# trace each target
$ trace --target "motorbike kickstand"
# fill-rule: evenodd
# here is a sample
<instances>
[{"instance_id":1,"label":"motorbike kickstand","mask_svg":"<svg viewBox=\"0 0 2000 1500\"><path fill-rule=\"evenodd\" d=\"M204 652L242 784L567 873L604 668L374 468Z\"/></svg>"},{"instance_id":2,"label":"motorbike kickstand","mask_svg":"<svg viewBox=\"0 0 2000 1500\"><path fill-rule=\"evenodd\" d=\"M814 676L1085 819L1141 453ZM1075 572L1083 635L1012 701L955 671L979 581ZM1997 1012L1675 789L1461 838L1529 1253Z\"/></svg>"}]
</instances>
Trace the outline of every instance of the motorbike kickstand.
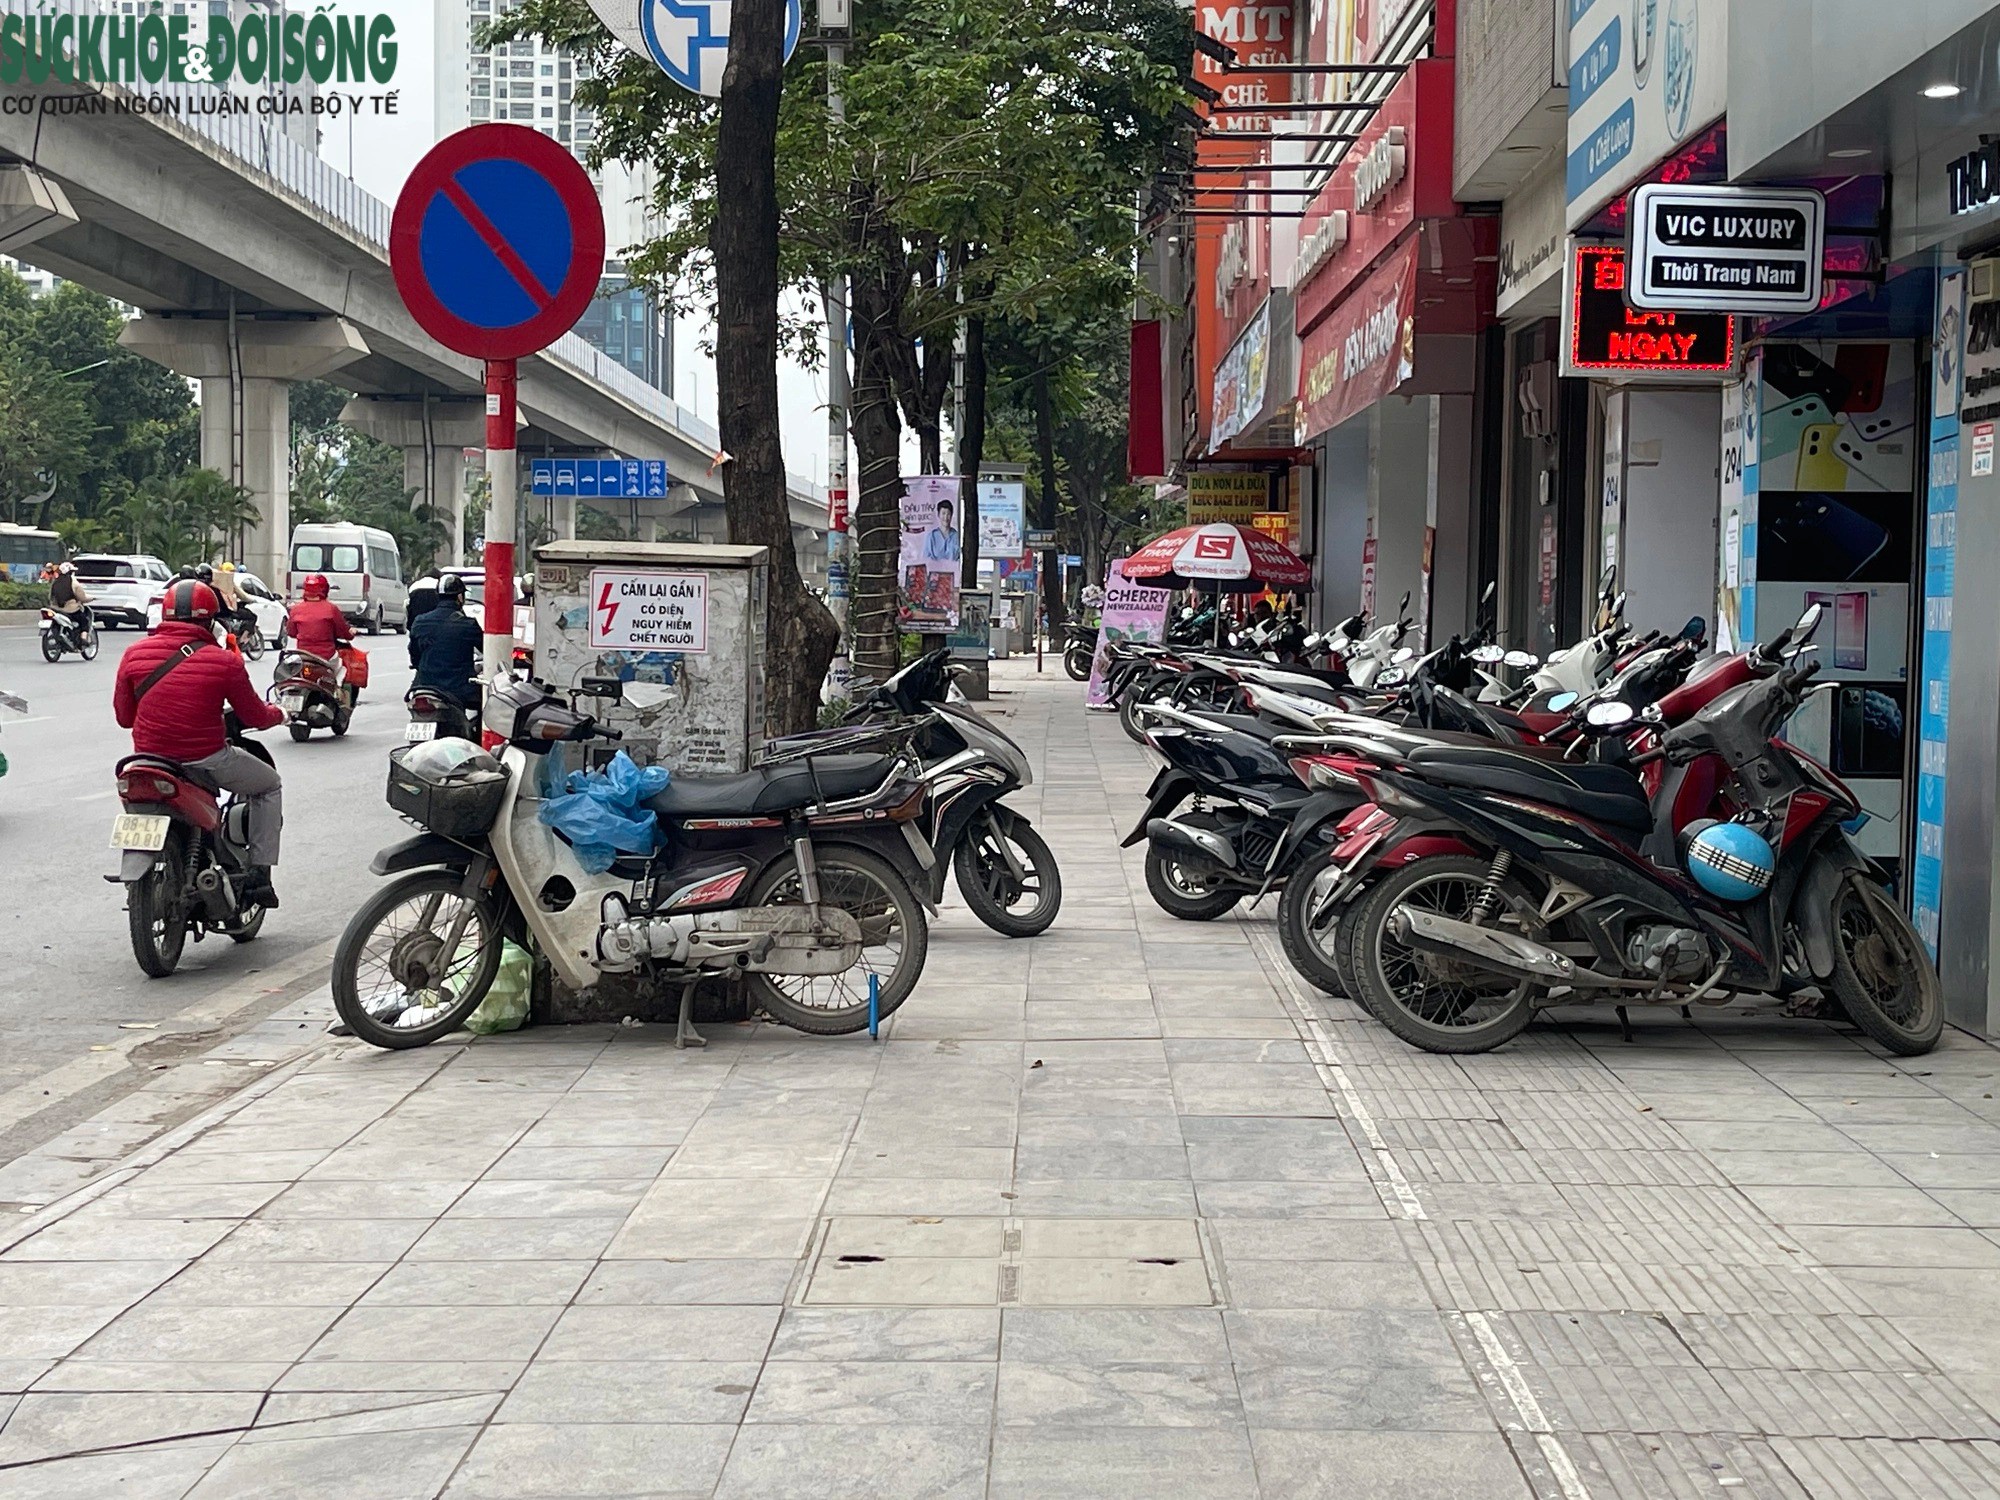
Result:
<instances>
[{"instance_id":1,"label":"motorbike kickstand","mask_svg":"<svg viewBox=\"0 0 2000 1500\"><path fill-rule=\"evenodd\" d=\"M1635 1039L1629 1018L1627 1007L1623 1005L1618 1005L1615 1010L1621 1026L1622 1041L1628 1044L1633 1043Z\"/></svg>"},{"instance_id":2,"label":"motorbike kickstand","mask_svg":"<svg viewBox=\"0 0 2000 1500\"><path fill-rule=\"evenodd\" d=\"M697 1032L692 1023L693 1002L698 980L690 980L682 989L676 1030L675 1045L677 1049L706 1048L706 1039Z\"/></svg>"}]
</instances>

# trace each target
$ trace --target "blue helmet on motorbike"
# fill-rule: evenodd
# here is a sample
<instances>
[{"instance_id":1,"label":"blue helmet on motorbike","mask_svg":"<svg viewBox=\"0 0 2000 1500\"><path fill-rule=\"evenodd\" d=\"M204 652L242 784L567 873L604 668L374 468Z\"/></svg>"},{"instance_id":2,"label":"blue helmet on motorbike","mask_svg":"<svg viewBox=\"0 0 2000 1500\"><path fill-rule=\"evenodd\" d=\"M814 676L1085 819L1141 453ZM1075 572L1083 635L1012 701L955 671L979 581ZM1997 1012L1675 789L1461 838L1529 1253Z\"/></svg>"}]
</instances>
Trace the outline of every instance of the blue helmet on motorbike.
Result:
<instances>
[{"instance_id":1,"label":"blue helmet on motorbike","mask_svg":"<svg viewBox=\"0 0 2000 1500\"><path fill-rule=\"evenodd\" d=\"M1709 894L1728 901L1749 901L1768 889L1775 873L1775 854L1769 842L1755 830L1741 823L1715 822L1692 829L1686 843L1686 859L1691 876Z\"/></svg>"}]
</instances>

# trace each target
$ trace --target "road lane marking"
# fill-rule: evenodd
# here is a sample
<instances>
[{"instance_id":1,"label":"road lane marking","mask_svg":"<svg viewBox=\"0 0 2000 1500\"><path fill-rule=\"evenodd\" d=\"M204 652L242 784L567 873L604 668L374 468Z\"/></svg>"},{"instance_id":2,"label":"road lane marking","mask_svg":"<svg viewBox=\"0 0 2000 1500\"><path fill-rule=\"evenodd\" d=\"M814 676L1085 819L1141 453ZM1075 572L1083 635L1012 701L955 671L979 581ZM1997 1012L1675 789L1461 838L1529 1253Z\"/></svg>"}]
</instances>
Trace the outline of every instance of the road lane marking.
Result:
<instances>
[{"instance_id":1,"label":"road lane marking","mask_svg":"<svg viewBox=\"0 0 2000 1500\"><path fill-rule=\"evenodd\" d=\"M1541 1407L1529 1383L1482 1312L1470 1311L1461 1314L1528 1433L1532 1435L1566 1500L1590 1500L1589 1490Z\"/></svg>"}]
</instances>

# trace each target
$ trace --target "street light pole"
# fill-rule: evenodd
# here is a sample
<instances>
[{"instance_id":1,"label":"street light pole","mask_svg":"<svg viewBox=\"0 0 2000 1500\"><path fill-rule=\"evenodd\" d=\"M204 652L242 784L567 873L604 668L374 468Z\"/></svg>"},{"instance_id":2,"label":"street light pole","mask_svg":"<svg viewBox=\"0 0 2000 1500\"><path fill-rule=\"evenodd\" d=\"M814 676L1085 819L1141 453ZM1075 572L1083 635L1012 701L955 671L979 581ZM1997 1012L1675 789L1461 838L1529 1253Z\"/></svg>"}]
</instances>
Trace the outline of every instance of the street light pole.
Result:
<instances>
[{"instance_id":1,"label":"street light pole","mask_svg":"<svg viewBox=\"0 0 2000 1500\"><path fill-rule=\"evenodd\" d=\"M848 697L851 676L848 621L850 586L848 415L851 397L850 374L847 358L847 285L845 272L834 273L822 291L827 317L828 422L827 498L829 511L827 541L827 601L838 631L829 673L830 696L837 700ZM820 0L819 15L827 56L827 108L831 127L837 128L845 119L841 80L851 19L850 0Z\"/></svg>"}]
</instances>

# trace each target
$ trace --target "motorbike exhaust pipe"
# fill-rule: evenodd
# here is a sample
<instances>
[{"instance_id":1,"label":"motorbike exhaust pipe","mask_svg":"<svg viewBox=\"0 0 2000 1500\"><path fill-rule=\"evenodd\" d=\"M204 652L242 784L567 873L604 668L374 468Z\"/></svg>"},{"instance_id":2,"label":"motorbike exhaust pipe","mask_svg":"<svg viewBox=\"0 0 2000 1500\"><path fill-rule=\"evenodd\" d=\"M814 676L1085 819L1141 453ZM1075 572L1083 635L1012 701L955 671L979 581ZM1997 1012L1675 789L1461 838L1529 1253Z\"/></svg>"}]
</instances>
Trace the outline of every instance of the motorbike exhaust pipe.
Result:
<instances>
[{"instance_id":1,"label":"motorbike exhaust pipe","mask_svg":"<svg viewBox=\"0 0 2000 1500\"><path fill-rule=\"evenodd\" d=\"M1188 855L1200 862L1217 866L1225 870L1235 870L1238 862L1234 847L1221 835L1209 830L1192 827L1169 818L1156 818L1147 821L1146 832L1149 841L1177 854Z\"/></svg>"},{"instance_id":2,"label":"motorbike exhaust pipe","mask_svg":"<svg viewBox=\"0 0 2000 1500\"><path fill-rule=\"evenodd\" d=\"M1448 956L1473 958L1485 965L1527 977L1566 984L1595 982L1598 978L1588 970L1579 970L1573 959L1519 934L1496 928L1480 926L1400 905L1388 917L1389 930L1396 939L1418 950Z\"/></svg>"}]
</instances>

